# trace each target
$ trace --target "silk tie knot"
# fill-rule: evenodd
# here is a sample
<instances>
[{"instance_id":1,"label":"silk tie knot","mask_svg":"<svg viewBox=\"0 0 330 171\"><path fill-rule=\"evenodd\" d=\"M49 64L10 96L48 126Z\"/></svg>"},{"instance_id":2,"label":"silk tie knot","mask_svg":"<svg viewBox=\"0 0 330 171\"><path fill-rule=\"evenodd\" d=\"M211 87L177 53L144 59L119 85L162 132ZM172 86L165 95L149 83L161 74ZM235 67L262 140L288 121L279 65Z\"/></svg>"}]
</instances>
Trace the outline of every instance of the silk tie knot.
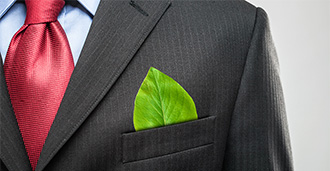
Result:
<instances>
[{"instance_id":1,"label":"silk tie knot","mask_svg":"<svg viewBox=\"0 0 330 171\"><path fill-rule=\"evenodd\" d=\"M59 14L65 4L65 0L25 0L26 5L27 9L27 13L26 17L25 22L26 25L31 24L35 24L51 22L56 21Z\"/></svg>"}]
</instances>

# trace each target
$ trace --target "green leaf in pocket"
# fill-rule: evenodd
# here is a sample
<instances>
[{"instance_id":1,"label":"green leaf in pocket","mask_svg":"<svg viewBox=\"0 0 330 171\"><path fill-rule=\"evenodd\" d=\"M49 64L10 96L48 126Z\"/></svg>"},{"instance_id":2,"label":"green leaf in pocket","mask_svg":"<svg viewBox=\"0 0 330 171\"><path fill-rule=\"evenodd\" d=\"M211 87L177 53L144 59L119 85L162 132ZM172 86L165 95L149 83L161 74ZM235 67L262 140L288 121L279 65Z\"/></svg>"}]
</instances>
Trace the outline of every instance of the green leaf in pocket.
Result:
<instances>
[{"instance_id":1,"label":"green leaf in pocket","mask_svg":"<svg viewBox=\"0 0 330 171\"><path fill-rule=\"evenodd\" d=\"M184 88L171 78L155 68L151 67L138 92L135 99L134 114L133 118L135 130L137 131L147 129L159 127L179 123L194 120L198 118L196 108L194 102L188 93L184 89Z\"/></svg>"}]
</instances>

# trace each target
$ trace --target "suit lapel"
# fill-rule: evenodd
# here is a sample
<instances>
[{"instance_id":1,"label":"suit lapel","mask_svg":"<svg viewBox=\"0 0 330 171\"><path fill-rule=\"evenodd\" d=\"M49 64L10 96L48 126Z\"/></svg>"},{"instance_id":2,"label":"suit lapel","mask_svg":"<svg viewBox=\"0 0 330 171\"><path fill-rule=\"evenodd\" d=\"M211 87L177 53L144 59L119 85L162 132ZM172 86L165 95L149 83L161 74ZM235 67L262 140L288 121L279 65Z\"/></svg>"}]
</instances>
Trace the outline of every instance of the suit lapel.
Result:
<instances>
[{"instance_id":1,"label":"suit lapel","mask_svg":"<svg viewBox=\"0 0 330 171\"><path fill-rule=\"evenodd\" d=\"M38 171L43 170L54 156L68 140L84 121L110 89L129 63L138 49L171 3L167 1L137 1L133 3L127 0L116 1L102 0L95 15L90 31L78 62L74 70L65 94L55 119L49 133L41 153L36 169Z\"/></svg>"},{"instance_id":2,"label":"suit lapel","mask_svg":"<svg viewBox=\"0 0 330 171\"><path fill-rule=\"evenodd\" d=\"M16 118L13 110L11 104L4 75L3 66L3 62L0 54L1 63L0 64L0 105L1 103L0 110L0 126L1 130L0 135L1 140L0 155L1 159L6 166L10 171L15 171L20 170L25 171L32 170L30 164L25 148L22 137L20 133Z\"/></svg>"}]
</instances>

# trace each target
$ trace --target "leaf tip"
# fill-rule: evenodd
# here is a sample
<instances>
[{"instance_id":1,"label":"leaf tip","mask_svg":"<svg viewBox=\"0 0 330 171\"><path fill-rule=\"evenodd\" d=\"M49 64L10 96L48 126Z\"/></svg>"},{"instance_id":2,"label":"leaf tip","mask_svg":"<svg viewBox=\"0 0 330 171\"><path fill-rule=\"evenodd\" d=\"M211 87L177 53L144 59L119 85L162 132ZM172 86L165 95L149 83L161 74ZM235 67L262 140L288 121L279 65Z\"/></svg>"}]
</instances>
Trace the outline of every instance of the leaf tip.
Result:
<instances>
[{"instance_id":1,"label":"leaf tip","mask_svg":"<svg viewBox=\"0 0 330 171\"><path fill-rule=\"evenodd\" d=\"M153 71L151 72L155 71L159 71L159 70L151 66L149 69L149 71Z\"/></svg>"}]
</instances>

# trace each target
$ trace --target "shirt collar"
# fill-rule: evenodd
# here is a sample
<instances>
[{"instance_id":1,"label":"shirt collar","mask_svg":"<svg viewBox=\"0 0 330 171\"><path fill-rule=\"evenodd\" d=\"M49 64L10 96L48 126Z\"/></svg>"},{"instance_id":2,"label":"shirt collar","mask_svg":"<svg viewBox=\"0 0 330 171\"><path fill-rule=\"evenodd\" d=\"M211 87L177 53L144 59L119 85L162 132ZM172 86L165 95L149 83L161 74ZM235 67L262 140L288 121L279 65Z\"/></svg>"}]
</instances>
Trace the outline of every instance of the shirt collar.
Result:
<instances>
[{"instance_id":1,"label":"shirt collar","mask_svg":"<svg viewBox=\"0 0 330 171\"><path fill-rule=\"evenodd\" d=\"M0 3L0 18L2 18L2 17L10 8L14 3L16 0L1 0Z\"/></svg>"},{"instance_id":2,"label":"shirt collar","mask_svg":"<svg viewBox=\"0 0 330 171\"><path fill-rule=\"evenodd\" d=\"M95 14L100 1L101 0L77 0L86 10L94 16ZM4 14L9 10L16 1L17 0L0 0L0 20Z\"/></svg>"},{"instance_id":3,"label":"shirt collar","mask_svg":"<svg viewBox=\"0 0 330 171\"><path fill-rule=\"evenodd\" d=\"M78 3L79 1L81 5L85 8L94 16L98 7L100 0L78 0Z\"/></svg>"}]
</instances>

